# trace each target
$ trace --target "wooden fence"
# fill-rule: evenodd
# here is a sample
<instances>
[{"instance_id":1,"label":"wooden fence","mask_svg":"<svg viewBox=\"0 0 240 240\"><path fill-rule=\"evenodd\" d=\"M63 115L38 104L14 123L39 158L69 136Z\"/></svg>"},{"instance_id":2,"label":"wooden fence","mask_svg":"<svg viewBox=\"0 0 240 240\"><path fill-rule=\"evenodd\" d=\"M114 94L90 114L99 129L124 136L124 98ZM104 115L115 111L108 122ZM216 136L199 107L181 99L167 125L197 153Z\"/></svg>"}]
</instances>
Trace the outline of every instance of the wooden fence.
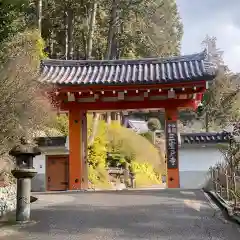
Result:
<instances>
[{"instance_id":1,"label":"wooden fence","mask_svg":"<svg viewBox=\"0 0 240 240\"><path fill-rule=\"evenodd\" d=\"M231 171L230 169L226 167L216 166L217 167L210 168L210 174L211 178L210 178L212 182L214 191L218 194L233 207L234 210L239 211L240 211L240 175L238 170Z\"/></svg>"}]
</instances>

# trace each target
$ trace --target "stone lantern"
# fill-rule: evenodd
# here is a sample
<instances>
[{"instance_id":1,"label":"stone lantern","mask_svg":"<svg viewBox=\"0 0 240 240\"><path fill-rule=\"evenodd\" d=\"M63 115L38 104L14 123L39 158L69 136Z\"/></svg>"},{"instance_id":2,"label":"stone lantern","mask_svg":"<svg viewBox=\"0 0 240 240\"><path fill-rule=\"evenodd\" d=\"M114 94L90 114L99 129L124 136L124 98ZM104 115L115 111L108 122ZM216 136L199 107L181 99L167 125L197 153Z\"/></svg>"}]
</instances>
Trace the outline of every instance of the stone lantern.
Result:
<instances>
[{"instance_id":1,"label":"stone lantern","mask_svg":"<svg viewBox=\"0 0 240 240\"><path fill-rule=\"evenodd\" d=\"M12 172L13 176L17 179L17 195L16 218L16 222L26 222L30 220L30 202L31 184L31 180L37 173L33 166L33 158L36 156L41 154L39 148L34 145L29 143L25 139L21 138L21 144L15 146L8 154L16 158L16 168Z\"/></svg>"}]
</instances>

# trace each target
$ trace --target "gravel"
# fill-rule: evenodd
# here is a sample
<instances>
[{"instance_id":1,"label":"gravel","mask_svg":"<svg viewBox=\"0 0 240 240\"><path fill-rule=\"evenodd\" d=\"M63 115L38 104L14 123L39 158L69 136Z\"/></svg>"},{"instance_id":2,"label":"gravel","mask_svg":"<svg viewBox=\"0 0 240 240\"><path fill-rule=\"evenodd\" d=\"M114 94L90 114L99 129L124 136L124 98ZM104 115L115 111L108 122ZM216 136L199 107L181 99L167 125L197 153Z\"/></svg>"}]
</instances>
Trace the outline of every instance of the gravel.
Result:
<instances>
[{"instance_id":1,"label":"gravel","mask_svg":"<svg viewBox=\"0 0 240 240\"><path fill-rule=\"evenodd\" d=\"M12 211L16 208L16 184L13 184L8 186L2 187L0 189L0 217L1 217L5 214Z\"/></svg>"}]
</instances>

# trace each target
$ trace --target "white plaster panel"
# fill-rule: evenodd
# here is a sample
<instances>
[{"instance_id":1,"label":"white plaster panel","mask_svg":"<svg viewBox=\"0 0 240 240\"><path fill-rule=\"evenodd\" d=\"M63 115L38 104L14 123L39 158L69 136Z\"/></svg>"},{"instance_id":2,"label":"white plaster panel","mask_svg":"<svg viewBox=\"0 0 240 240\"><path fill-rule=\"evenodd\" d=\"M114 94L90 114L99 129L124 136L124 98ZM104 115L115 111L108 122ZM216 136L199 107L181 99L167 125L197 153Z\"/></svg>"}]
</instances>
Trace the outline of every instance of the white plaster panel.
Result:
<instances>
[{"instance_id":1,"label":"white plaster panel","mask_svg":"<svg viewBox=\"0 0 240 240\"><path fill-rule=\"evenodd\" d=\"M46 158L45 154L40 154L42 155L39 155L35 157L34 157L33 161L33 165L36 170L37 170L38 174L45 174L46 169L45 165L46 165L45 157Z\"/></svg>"},{"instance_id":2,"label":"white plaster panel","mask_svg":"<svg viewBox=\"0 0 240 240\"><path fill-rule=\"evenodd\" d=\"M179 160L180 182L180 187L187 189L198 189L204 187L208 182L209 177L208 172L209 168L219 162L223 161L223 156L217 148L218 147L203 148L201 146L194 148L189 148L179 149Z\"/></svg>"},{"instance_id":3,"label":"white plaster panel","mask_svg":"<svg viewBox=\"0 0 240 240\"><path fill-rule=\"evenodd\" d=\"M210 167L223 160L223 157L221 152L215 147L210 148L196 147L197 148L192 148L188 149L188 148L183 149L179 148L179 170L182 171L205 171L209 169L209 167Z\"/></svg>"}]
</instances>

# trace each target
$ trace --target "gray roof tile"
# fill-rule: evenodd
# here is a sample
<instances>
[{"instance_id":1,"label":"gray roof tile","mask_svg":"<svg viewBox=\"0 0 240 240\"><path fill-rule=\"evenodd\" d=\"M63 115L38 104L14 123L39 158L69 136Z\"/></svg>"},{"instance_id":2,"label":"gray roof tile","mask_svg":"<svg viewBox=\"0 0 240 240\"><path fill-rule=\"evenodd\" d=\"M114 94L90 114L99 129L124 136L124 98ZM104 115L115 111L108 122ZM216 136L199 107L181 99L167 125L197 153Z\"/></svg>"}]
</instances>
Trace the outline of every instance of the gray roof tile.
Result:
<instances>
[{"instance_id":1,"label":"gray roof tile","mask_svg":"<svg viewBox=\"0 0 240 240\"><path fill-rule=\"evenodd\" d=\"M99 85L104 84L152 84L161 84L175 82L179 82L201 80L211 80L215 77L216 71L216 66L212 63L207 61L206 51L201 53L177 57L165 58L153 58L129 60L58 60L50 59L42 61L41 66L41 74L40 81L63 85L64 84L78 85L79 84L95 84Z\"/></svg>"},{"instance_id":2,"label":"gray roof tile","mask_svg":"<svg viewBox=\"0 0 240 240\"><path fill-rule=\"evenodd\" d=\"M225 143L229 142L231 134L226 132L227 133L222 132L216 133L210 133L205 132L201 133L181 133L181 140L182 144L192 144L211 143Z\"/></svg>"},{"instance_id":3,"label":"gray roof tile","mask_svg":"<svg viewBox=\"0 0 240 240\"><path fill-rule=\"evenodd\" d=\"M200 144L205 143L203 144L220 143L228 143L232 135L231 133L227 132L219 132L215 133L207 132L203 132L201 133L180 133L182 145L183 144ZM65 146L67 136L60 136L58 137L40 137L36 139L38 146L43 147L48 147ZM147 123L145 121L127 120L132 124L132 128L138 132L138 130L140 134L145 132L147 127Z\"/></svg>"},{"instance_id":4,"label":"gray roof tile","mask_svg":"<svg viewBox=\"0 0 240 240\"><path fill-rule=\"evenodd\" d=\"M39 145L37 146L44 147L51 147L64 146L66 142L66 136L60 136L58 137L39 137L35 139L37 144Z\"/></svg>"},{"instance_id":5,"label":"gray roof tile","mask_svg":"<svg viewBox=\"0 0 240 240\"><path fill-rule=\"evenodd\" d=\"M129 123L130 128L135 129L133 130L140 134L143 133L145 133L149 131L148 126L146 121L136 120L128 120L128 125Z\"/></svg>"}]
</instances>

